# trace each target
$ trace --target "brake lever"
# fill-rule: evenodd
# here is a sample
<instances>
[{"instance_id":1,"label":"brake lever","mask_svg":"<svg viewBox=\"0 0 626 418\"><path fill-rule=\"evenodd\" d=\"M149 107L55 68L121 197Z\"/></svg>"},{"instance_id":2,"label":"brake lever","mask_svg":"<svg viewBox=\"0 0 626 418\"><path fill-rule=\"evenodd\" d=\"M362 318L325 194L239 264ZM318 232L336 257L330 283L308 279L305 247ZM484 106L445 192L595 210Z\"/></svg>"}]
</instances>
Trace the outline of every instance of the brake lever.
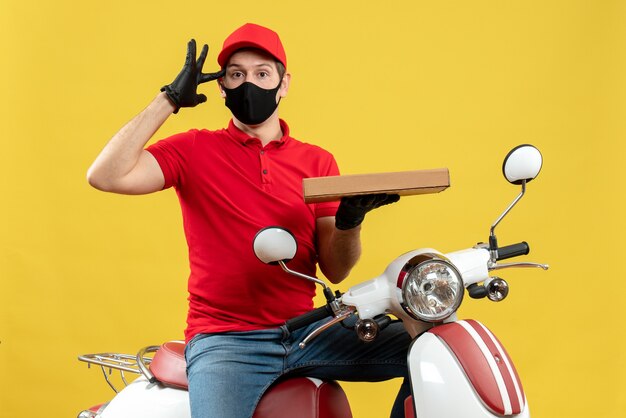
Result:
<instances>
[{"instance_id":1,"label":"brake lever","mask_svg":"<svg viewBox=\"0 0 626 418\"><path fill-rule=\"evenodd\" d=\"M356 307L349 306L346 310L338 314L333 318L324 324L320 326L307 335L301 343L300 341L299 348L304 349L309 342L315 338L324 331L334 325L346 319L354 313Z\"/></svg>"},{"instance_id":2,"label":"brake lever","mask_svg":"<svg viewBox=\"0 0 626 418\"><path fill-rule=\"evenodd\" d=\"M494 263L489 263L488 268L489 271L506 269L511 268L540 268L544 270L549 270L549 264L543 264L528 262L517 262L515 263L504 263L500 264Z\"/></svg>"}]
</instances>

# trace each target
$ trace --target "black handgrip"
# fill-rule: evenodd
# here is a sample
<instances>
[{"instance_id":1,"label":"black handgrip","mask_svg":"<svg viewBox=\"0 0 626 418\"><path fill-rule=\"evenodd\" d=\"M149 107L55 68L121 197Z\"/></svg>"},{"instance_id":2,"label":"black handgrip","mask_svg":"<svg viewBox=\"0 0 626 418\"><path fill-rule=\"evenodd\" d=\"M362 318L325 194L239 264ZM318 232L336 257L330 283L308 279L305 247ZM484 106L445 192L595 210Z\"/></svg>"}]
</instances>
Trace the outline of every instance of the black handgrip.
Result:
<instances>
[{"instance_id":1,"label":"black handgrip","mask_svg":"<svg viewBox=\"0 0 626 418\"><path fill-rule=\"evenodd\" d=\"M285 324L288 330L291 332L309 325L317 321L334 315L331 308L327 305L320 307L315 309L304 314L293 318L285 322Z\"/></svg>"},{"instance_id":2,"label":"black handgrip","mask_svg":"<svg viewBox=\"0 0 626 418\"><path fill-rule=\"evenodd\" d=\"M524 241L519 243L506 246L498 248L498 255L497 260L501 260L510 258L522 255L527 255L530 250L529 246L527 242Z\"/></svg>"}]
</instances>

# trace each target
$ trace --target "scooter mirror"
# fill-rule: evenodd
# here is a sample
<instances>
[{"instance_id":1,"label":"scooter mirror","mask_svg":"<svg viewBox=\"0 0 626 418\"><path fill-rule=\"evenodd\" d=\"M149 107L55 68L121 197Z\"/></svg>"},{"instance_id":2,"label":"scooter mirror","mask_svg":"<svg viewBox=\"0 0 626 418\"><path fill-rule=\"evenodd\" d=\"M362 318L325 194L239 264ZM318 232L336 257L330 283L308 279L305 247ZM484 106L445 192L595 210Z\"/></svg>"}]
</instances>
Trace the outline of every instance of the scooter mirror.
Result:
<instances>
[{"instance_id":1,"label":"scooter mirror","mask_svg":"<svg viewBox=\"0 0 626 418\"><path fill-rule=\"evenodd\" d=\"M504 160L502 169L505 177L510 183L520 185L524 180L528 182L538 176L542 166L542 156L539 150L535 147L531 145L525 144L516 147L509 152Z\"/></svg>"},{"instance_id":2,"label":"scooter mirror","mask_svg":"<svg viewBox=\"0 0 626 418\"><path fill-rule=\"evenodd\" d=\"M256 235L253 242L254 252L258 259L267 264L274 264L280 261L289 261L295 256L297 249L297 243L295 238L291 232L283 228L277 227L267 227L260 230Z\"/></svg>"}]
</instances>

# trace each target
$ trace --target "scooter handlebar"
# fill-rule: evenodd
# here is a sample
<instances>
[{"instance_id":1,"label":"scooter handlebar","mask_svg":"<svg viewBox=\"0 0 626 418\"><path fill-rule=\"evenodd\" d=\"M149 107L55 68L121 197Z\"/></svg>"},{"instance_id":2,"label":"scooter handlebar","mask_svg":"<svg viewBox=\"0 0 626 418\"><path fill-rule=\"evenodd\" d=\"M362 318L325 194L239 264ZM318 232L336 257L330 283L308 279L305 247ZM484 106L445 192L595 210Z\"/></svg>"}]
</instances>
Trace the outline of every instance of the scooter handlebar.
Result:
<instances>
[{"instance_id":1,"label":"scooter handlebar","mask_svg":"<svg viewBox=\"0 0 626 418\"><path fill-rule=\"evenodd\" d=\"M527 242L523 241L523 242L518 243L501 247L498 248L498 255L497 260L502 260L518 256L525 255L529 254L530 249Z\"/></svg>"},{"instance_id":2,"label":"scooter handlebar","mask_svg":"<svg viewBox=\"0 0 626 418\"><path fill-rule=\"evenodd\" d=\"M287 329L291 332L309 325L318 321L325 318L334 316L333 312L329 305L324 305L324 306L317 308L302 315L298 316L286 321L285 325Z\"/></svg>"}]
</instances>

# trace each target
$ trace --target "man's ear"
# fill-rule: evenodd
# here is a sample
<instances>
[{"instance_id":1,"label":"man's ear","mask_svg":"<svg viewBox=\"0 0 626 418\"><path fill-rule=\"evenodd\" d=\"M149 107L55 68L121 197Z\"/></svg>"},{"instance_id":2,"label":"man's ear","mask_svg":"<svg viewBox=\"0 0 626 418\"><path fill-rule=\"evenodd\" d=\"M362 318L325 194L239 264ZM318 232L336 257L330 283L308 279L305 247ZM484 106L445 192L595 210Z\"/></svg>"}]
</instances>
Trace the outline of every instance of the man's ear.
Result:
<instances>
[{"instance_id":1,"label":"man's ear","mask_svg":"<svg viewBox=\"0 0 626 418\"><path fill-rule=\"evenodd\" d=\"M279 91L280 95L281 99L282 98L286 97L289 89L290 84L291 74L289 73L285 73L282 79L281 83L281 87Z\"/></svg>"},{"instance_id":2,"label":"man's ear","mask_svg":"<svg viewBox=\"0 0 626 418\"><path fill-rule=\"evenodd\" d=\"M224 99L226 98L226 94L223 87L222 80L223 79L218 79L218 83L217 83L219 91L220 91L220 96Z\"/></svg>"}]
</instances>

